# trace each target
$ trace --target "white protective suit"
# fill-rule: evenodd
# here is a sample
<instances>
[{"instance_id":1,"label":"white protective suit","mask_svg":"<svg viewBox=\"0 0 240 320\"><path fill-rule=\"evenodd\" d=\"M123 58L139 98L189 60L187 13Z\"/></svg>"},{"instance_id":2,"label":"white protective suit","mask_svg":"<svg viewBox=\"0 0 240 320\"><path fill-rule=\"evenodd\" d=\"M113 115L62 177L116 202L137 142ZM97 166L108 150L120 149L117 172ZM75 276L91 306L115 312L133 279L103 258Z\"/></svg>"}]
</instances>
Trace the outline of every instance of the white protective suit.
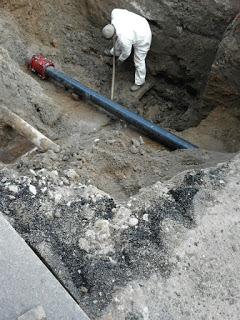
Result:
<instances>
[{"instance_id":1,"label":"white protective suit","mask_svg":"<svg viewBox=\"0 0 240 320\"><path fill-rule=\"evenodd\" d=\"M146 19L125 9L113 9L111 16L111 24L115 27L117 38L115 46L115 55L118 56L120 61L124 61L130 56L133 46L134 50L134 62L136 70L135 75L135 85L142 85L145 83L146 71L146 66L145 61L146 57L151 45L152 37L152 33L149 25ZM111 53L114 54L114 48L112 48Z\"/></svg>"}]
</instances>

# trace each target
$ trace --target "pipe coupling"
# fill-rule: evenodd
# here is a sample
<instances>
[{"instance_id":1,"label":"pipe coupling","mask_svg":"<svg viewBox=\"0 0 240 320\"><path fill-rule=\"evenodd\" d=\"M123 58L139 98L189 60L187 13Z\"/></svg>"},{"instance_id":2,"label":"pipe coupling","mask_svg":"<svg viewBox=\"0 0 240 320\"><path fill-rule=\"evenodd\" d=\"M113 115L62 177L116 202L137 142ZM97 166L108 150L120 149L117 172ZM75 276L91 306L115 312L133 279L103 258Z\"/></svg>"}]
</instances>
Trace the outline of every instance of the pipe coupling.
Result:
<instances>
[{"instance_id":1,"label":"pipe coupling","mask_svg":"<svg viewBox=\"0 0 240 320\"><path fill-rule=\"evenodd\" d=\"M46 77L46 69L49 67L55 67L54 63L50 60L45 58L42 54L36 54L38 55L34 55L28 62L28 66L31 71L37 74L40 78L45 79Z\"/></svg>"}]
</instances>

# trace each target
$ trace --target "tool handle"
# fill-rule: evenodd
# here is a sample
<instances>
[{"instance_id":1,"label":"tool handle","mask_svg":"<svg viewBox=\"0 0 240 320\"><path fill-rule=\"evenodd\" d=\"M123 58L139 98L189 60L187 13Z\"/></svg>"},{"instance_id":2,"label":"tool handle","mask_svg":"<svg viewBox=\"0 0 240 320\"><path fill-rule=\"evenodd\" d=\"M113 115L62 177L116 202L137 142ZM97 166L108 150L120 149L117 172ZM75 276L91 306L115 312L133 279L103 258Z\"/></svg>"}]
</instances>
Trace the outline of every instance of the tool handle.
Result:
<instances>
[{"instance_id":1,"label":"tool handle","mask_svg":"<svg viewBox=\"0 0 240 320\"><path fill-rule=\"evenodd\" d=\"M111 99L113 102L114 98L115 84L115 79L116 65L116 61L115 48L115 44L116 42L114 38L113 43L113 67L112 78L111 93Z\"/></svg>"}]
</instances>

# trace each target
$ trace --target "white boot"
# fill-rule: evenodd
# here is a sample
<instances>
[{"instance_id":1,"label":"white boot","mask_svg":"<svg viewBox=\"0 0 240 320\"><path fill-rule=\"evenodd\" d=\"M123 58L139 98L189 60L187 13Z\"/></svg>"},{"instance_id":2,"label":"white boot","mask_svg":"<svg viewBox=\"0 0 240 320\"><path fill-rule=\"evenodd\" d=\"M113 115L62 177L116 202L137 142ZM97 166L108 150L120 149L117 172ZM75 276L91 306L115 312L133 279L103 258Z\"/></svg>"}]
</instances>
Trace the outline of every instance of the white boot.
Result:
<instances>
[{"instance_id":1,"label":"white boot","mask_svg":"<svg viewBox=\"0 0 240 320\"><path fill-rule=\"evenodd\" d=\"M133 84L135 85L131 86L130 90L133 92L138 91L142 86L143 85L139 85Z\"/></svg>"}]
</instances>

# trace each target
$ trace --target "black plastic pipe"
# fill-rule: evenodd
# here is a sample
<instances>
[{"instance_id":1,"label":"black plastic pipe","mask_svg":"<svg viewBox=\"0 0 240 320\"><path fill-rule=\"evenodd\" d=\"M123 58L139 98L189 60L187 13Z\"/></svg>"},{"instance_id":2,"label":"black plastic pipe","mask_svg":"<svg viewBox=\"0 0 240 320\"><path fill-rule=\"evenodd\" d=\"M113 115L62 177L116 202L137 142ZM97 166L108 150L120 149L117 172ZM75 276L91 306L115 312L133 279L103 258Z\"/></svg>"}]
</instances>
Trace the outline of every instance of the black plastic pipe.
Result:
<instances>
[{"instance_id":1,"label":"black plastic pipe","mask_svg":"<svg viewBox=\"0 0 240 320\"><path fill-rule=\"evenodd\" d=\"M122 119L134 126L151 138L155 140L172 149L194 149L199 147L173 134L162 128L147 120L135 113L130 111L119 104L118 104L83 85L78 81L73 79L62 72L58 71L54 67L50 66L51 67L46 68L46 75L49 77L62 84L67 88L71 89L76 93L97 104L110 113L121 119Z\"/></svg>"}]
</instances>

